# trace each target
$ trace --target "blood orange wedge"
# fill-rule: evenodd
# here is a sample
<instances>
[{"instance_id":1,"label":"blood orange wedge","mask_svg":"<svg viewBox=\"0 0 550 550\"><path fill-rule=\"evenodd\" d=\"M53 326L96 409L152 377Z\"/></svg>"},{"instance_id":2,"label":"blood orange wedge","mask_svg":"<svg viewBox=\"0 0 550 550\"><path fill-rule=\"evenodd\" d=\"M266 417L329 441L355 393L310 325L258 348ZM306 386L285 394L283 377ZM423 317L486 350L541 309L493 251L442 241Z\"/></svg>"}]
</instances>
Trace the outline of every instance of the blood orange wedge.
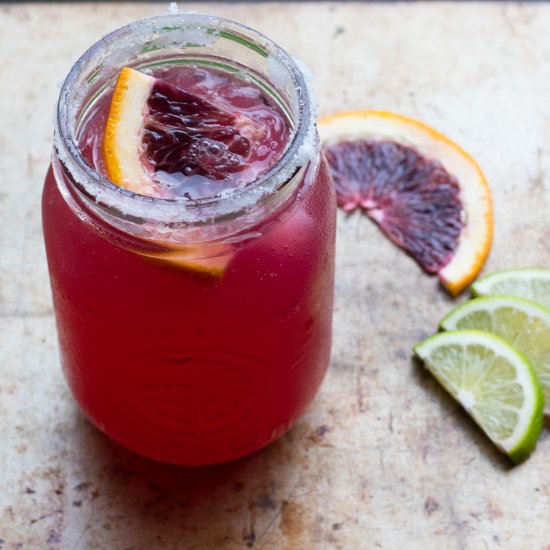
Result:
<instances>
[{"instance_id":1,"label":"blood orange wedge","mask_svg":"<svg viewBox=\"0 0 550 550\"><path fill-rule=\"evenodd\" d=\"M104 137L104 155L107 174L111 181L138 194L161 198L174 198L173 187L174 175L178 177L178 182L192 180L196 183L187 189L194 192L201 186L195 182L209 181L205 188L212 189L211 182L220 181L219 193L229 187L221 182L236 172L245 173L253 144L266 136L266 130L261 122L253 121L243 114L230 112L201 97L175 87L166 82L125 66L121 71L114 91ZM212 256L205 257L213 251L198 245L173 245L165 252L142 252L148 257L217 276L222 273L231 257L231 245L219 245ZM202 198L183 191L183 196L189 199ZM233 179L230 186L236 185Z\"/></svg>"},{"instance_id":2,"label":"blood orange wedge","mask_svg":"<svg viewBox=\"0 0 550 550\"><path fill-rule=\"evenodd\" d=\"M168 248L164 242L161 250L138 250L137 253L151 260L160 265L167 265L183 269L187 269L208 277L219 278L225 271L226 267L233 255L233 250L230 244L219 244L211 246L201 246L200 244L178 245L180 246L173 245Z\"/></svg>"},{"instance_id":3,"label":"blood orange wedge","mask_svg":"<svg viewBox=\"0 0 550 550\"><path fill-rule=\"evenodd\" d=\"M166 174L177 174L182 178L195 176L210 180L227 180L234 172L246 172L248 158L253 148L252 143L263 140L267 133L265 125L244 115L230 112L204 98L178 88L164 81L125 66L121 71L114 91L104 137L104 151L107 174L112 182L140 194L156 197L173 198L170 186L166 184ZM188 198L205 198L201 196L190 197L183 193ZM228 186L220 185L220 192Z\"/></svg>"},{"instance_id":4,"label":"blood orange wedge","mask_svg":"<svg viewBox=\"0 0 550 550\"><path fill-rule=\"evenodd\" d=\"M492 241L493 219L491 194L485 177L474 159L445 136L421 122L393 113L366 110L333 115L320 121L319 129L325 153L335 180L339 206L348 212L361 207L392 241L412 256L425 271L437 274L441 282L452 295L457 295L477 276L487 258Z\"/></svg>"}]
</instances>

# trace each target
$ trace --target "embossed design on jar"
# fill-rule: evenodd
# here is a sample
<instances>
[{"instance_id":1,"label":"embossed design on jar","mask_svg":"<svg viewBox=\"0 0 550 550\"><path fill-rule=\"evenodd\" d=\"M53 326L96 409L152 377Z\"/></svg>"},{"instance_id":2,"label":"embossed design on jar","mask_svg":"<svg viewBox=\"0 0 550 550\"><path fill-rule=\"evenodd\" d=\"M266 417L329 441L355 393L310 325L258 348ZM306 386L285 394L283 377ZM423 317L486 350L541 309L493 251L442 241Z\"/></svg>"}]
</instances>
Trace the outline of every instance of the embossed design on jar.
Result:
<instances>
[{"instance_id":1,"label":"embossed design on jar","mask_svg":"<svg viewBox=\"0 0 550 550\"><path fill-rule=\"evenodd\" d=\"M265 398L270 388L270 376L262 364L255 359L234 353L205 351L164 351L151 354L146 354L130 359L117 378L122 398L127 407L143 421L161 431L174 435L193 437L219 434L239 424L251 415Z\"/></svg>"}]
</instances>

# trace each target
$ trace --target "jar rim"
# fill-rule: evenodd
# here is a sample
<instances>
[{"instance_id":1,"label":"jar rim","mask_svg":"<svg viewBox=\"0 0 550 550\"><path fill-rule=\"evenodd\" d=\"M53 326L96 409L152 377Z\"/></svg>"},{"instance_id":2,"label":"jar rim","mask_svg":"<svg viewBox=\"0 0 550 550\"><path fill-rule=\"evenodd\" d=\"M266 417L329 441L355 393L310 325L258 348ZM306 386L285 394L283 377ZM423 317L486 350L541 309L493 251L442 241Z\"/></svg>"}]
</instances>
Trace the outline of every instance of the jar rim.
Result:
<instances>
[{"instance_id":1,"label":"jar rim","mask_svg":"<svg viewBox=\"0 0 550 550\"><path fill-rule=\"evenodd\" d=\"M260 203L264 198L272 195L287 183L298 170L310 161L316 144L316 134L315 125L316 111L309 83L297 61L273 41L248 26L224 18L195 13L179 12L136 21L109 33L89 48L72 67L62 86L58 103L54 143L59 160L69 172L78 188L90 199L113 214L126 218L173 223L177 222L194 223L208 217L212 223L212 213L219 212L222 218ZM85 161L78 147L76 136L76 122L71 129L71 115L77 116L71 109L71 92L78 83L78 79L90 64L103 60L101 52L108 52L119 44L131 45L131 37L159 36L164 30L184 32L189 29L200 30L213 43L221 37L226 38L234 31L237 41L242 42L244 34L249 42L249 47L265 57L274 56L291 78L297 94L297 108L294 133L283 154L276 164L258 178L245 186L228 190L219 195L192 200L181 197L172 199L144 196L116 185L95 170Z\"/></svg>"}]
</instances>

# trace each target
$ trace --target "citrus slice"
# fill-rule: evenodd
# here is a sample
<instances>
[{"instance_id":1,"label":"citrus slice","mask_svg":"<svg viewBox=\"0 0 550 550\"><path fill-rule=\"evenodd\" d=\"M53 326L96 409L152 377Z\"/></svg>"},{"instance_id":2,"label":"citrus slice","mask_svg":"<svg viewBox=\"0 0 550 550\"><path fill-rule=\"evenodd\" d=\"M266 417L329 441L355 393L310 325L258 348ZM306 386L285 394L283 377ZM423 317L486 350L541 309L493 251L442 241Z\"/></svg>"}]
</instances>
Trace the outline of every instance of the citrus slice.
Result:
<instances>
[{"instance_id":1,"label":"citrus slice","mask_svg":"<svg viewBox=\"0 0 550 550\"><path fill-rule=\"evenodd\" d=\"M500 296L499 297L477 298L469 301L457 307L441 321L440 327L445 330L468 329L476 329L491 333L502 338L518 351L523 354L532 366L543 390L545 403L545 413L550 415L550 311L543 307L533 302L519 298Z\"/></svg>"},{"instance_id":2,"label":"citrus slice","mask_svg":"<svg viewBox=\"0 0 550 550\"><path fill-rule=\"evenodd\" d=\"M519 297L534 301L550 309L550 270L541 268L516 268L496 272L481 278L472 285L471 291L474 296L490 296L503 295Z\"/></svg>"},{"instance_id":3,"label":"citrus slice","mask_svg":"<svg viewBox=\"0 0 550 550\"><path fill-rule=\"evenodd\" d=\"M476 278L488 255L492 241L493 219L491 194L486 180L480 168L471 156L442 134L418 121L392 113L367 110L333 115L320 121L319 129L325 152L335 181L339 206L348 212L360 206L394 243L410 254L425 271L437 274L442 284L455 296Z\"/></svg>"},{"instance_id":4,"label":"citrus slice","mask_svg":"<svg viewBox=\"0 0 550 550\"><path fill-rule=\"evenodd\" d=\"M463 407L499 449L505 453L516 463L526 459L535 447L543 423L543 397L540 385L529 362L502 339L491 334L475 330L460 330L439 333L416 345L414 351L428 369L442 385Z\"/></svg>"},{"instance_id":5,"label":"citrus slice","mask_svg":"<svg viewBox=\"0 0 550 550\"><path fill-rule=\"evenodd\" d=\"M104 144L105 165L109 179L117 185L131 190L139 194L147 195L154 186L152 179L152 167L143 164L142 146L143 136L144 117L147 101L155 83L155 78L126 67L121 70L114 92L105 131Z\"/></svg>"},{"instance_id":6,"label":"citrus slice","mask_svg":"<svg viewBox=\"0 0 550 550\"><path fill-rule=\"evenodd\" d=\"M173 198L172 189L174 182L195 176L195 181L207 180L203 187L211 190L211 182L228 178L230 174L246 172L251 151L268 135L265 124L239 113L234 114L203 98L175 87L166 82L125 66L121 71L113 94L103 144L106 173L112 182L138 194L161 198ZM198 245L168 245L162 242L163 251L139 251L142 255L161 262L215 276L221 276L232 256L232 245L220 245L215 249ZM189 199L200 198L187 192L182 195ZM176 174L180 179L169 178Z\"/></svg>"},{"instance_id":7,"label":"citrus slice","mask_svg":"<svg viewBox=\"0 0 550 550\"><path fill-rule=\"evenodd\" d=\"M125 66L121 71L114 91L104 137L104 153L107 175L113 183L143 195L166 198L172 198L172 187L181 180L188 183L193 176L209 180L227 180L232 173L244 173L243 178L258 176L253 171L247 172L249 155L261 142L269 137L267 125L259 120L254 120L241 113L232 113L204 98L173 86L167 82ZM204 196L190 196L188 192L182 195L194 199ZM194 186L187 185L188 191Z\"/></svg>"},{"instance_id":8,"label":"citrus slice","mask_svg":"<svg viewBox=\"0 0 550 550\"><path fill-rule=\"evenodd\" d=\"M192 271L204 276L215 278L221 277L224 273L233 255L233 250L230 244L219 244L212 246L203 246L199 244L177 245L166 246L166 243L158 243L162 248L158 250L152 250L140 249L134 251L141 255L158 264Z\"/></svg>"}]
</instances>

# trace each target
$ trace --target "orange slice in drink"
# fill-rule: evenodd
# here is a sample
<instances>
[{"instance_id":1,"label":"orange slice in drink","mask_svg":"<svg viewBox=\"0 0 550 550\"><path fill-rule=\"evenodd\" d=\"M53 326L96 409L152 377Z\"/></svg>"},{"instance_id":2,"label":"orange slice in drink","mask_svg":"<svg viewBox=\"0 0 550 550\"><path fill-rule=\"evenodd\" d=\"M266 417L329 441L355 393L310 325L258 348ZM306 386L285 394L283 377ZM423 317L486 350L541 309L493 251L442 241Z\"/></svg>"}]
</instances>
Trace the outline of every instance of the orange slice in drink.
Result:
<instances>
[{"instance_id":1,"label":"orange slice in drink","mask_svg":"<svg viewBox=\"0 0 550 550\"><path fill-rule=\"evenodd\" d=\"M457 295L474 280L483 266L491 246L493 230L493 213L491 195L487 181L475 160L447 137L419 121L388 112L367 110L336 114L320 121L319 129L325 152L335 181L339 206L348 212L360 207L394 243L410 254L425 271L437 274L441 282L452 295Z\"/></svg>"},{"instance_id":2,"label":"orange slice in drink","mask_svg":"<svg viewBox=\"0 0 550 550\"><path fill-rule=\"evenodd\" d=\"M170 185L166 183L166 177L175 174L185 180L186 176L197 175L209 180L224 180L228 174L245 171L253 140L265 137L265 127L241 114L234 114L201 97L175 87L166 82L125 66L121 71L113 95L104 138L104 155L107 175L112 182L138 194L160 198L174 198ZM220 276L231 257L232 245L201 246L196 244L176 245L161 243L169 249L165 252L143 252L143 255L202 272ZM183 197L192 198L187 192Z\"/></svg>"},{"instance_id":3,"label":"orange slice in drink","mask_svg":"<svg viewBox=\"0 0 550 550\"><path fill-rule=\"evenodd\" d=\"M233 255L233 250L230 244L217 244L210 246L202 246L199 244L192 244L166 247L166 243L162 243L163 249L159 251L155 250L146 250L142 249L133 251L139 254L158 264L192 271L196 273L207 277L218 278L223 275L229 262Z\"/></svg>"},{"instance_id":4,"label":"orange slice in drink","mask_svg":"<svg viewBox=\"0 0 550 550\"><path fill-rule=\"evenodd\" d=\"M104 138L104 152L107 174L113 183L143 195L164 198L174 198L173 189L166 176L177 176L178 181L188 182L190 176L197 176L210 181L225 181L230 175L241 174L243 178L237 178L241 185L249 176L249 160L255 144L269 138L268 124L239 113L231 112L207 99L176 87L165 81L126 67L121 70L113 95ZM188 199L207 198L202 195L192 197L187 193L181 194ZM220 184L219 189L223 190L227 187Z\"/></svg>"}]
</instances>

